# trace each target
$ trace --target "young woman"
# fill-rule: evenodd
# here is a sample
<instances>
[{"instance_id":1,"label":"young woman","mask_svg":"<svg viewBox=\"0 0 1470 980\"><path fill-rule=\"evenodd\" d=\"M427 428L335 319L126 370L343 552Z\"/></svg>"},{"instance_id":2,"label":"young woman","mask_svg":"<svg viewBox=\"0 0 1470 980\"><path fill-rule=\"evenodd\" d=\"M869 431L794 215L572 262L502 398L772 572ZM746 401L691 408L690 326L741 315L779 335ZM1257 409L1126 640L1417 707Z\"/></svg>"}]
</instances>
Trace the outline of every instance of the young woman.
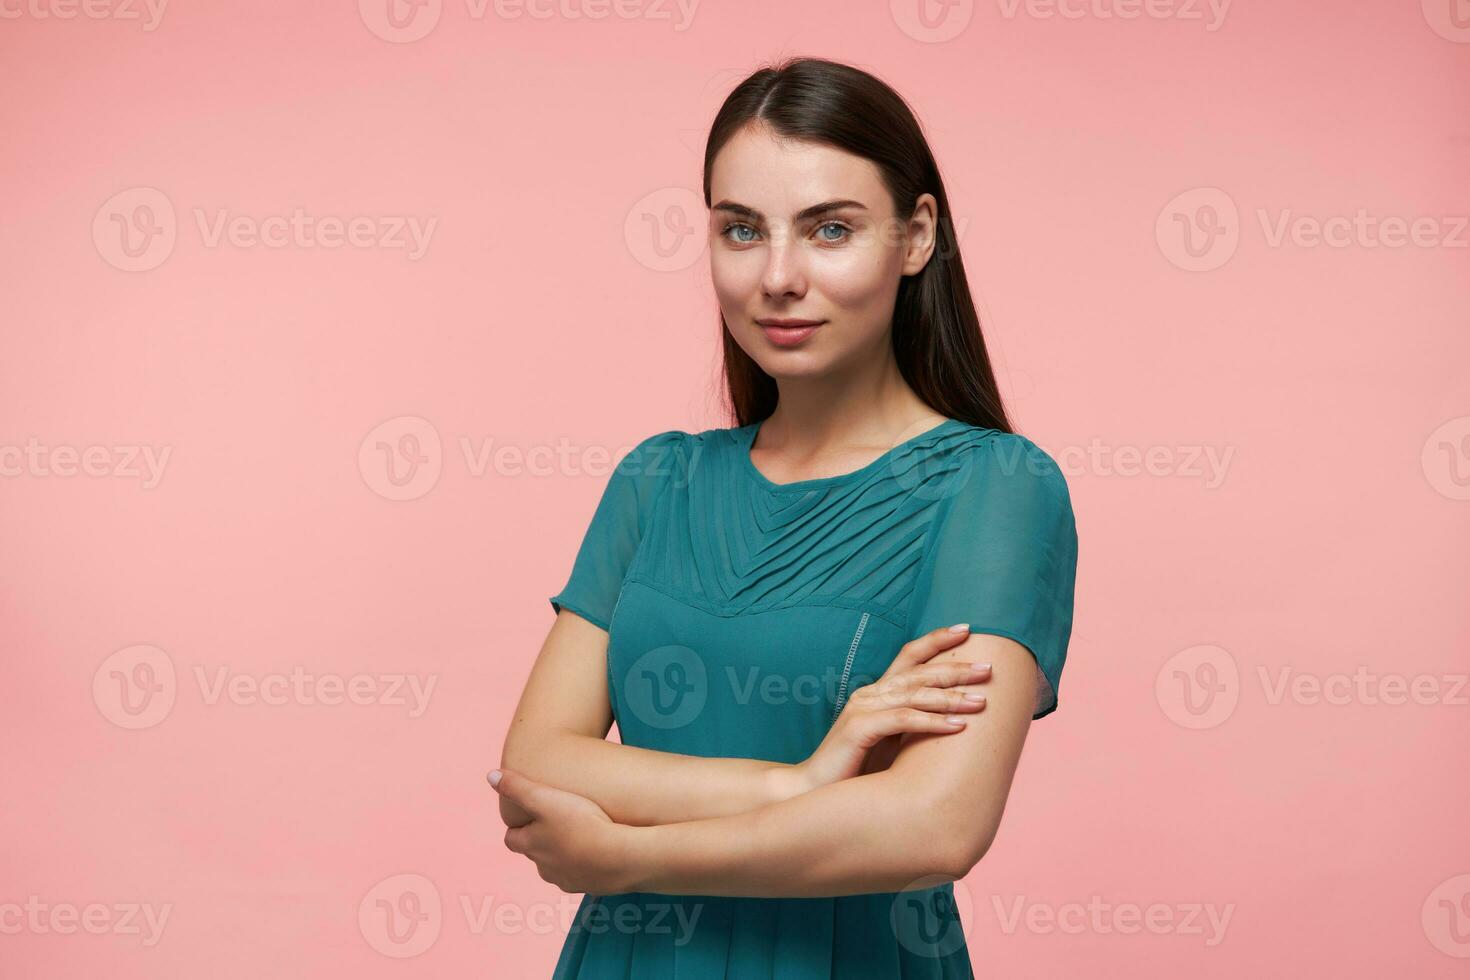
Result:
<instances>
[{"instance_id":1,"label":"young woman","mask_svg":"<svg viewBox=\"0 0 1470 980\"><path fill-rule=\"evenodd\" d=\"M534 861L542 878L584 896L553 976L559 979L971 977L953 886L983 857L994 840L1030 721L1054 710L1071 629L1077 540L1067 484L1053 459L1007 423L966 282L944 186L920 128L900 97L872 75L827 60L799 59L753 73L726 100L711 128L704 165L712 276L722 315L726 383L737 426L692 433L671 429L643 440L610 477L565 586L551 601L557 614L509 729L496 785L509 849ZM622 745L604 740L616 719Z\"/></svg>"}]
</instances>

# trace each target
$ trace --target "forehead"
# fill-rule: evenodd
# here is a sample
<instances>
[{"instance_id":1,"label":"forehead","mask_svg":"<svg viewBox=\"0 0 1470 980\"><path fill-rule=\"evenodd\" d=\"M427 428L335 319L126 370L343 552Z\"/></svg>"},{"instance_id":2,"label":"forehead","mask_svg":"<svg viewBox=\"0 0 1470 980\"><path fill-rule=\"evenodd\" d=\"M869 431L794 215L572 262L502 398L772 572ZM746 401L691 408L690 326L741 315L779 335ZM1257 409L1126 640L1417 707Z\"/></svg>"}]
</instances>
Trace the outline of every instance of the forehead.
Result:
<instances>
[{"instance_id":1,"label":"forehead","mask_svg":"<svg viewBox=\"0 0 1470 980\"><path fill-rule=\"evenodd\" d=\"M772 219L784 219L813 204L836 199L850 199L862 202L876 215L892 209L877 167L871 161L830 145L778 138L765 126L751 125L737 132L718 153L711 169L711 201L731 200L757 209Z\"/></svg>"}]
</instances>

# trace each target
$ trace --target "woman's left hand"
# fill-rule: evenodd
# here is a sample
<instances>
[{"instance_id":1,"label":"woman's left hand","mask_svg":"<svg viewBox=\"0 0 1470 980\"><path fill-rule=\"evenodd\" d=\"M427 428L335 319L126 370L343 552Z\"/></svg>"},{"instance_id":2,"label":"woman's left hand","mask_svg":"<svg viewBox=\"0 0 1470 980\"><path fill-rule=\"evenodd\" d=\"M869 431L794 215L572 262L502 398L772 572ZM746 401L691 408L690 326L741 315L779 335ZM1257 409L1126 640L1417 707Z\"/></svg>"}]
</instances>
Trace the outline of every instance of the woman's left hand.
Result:
<instances>
[{"instance_id":1,"label":"woman's left hand","mask_svg":"<svg viewBox=\"0 0 1470 980\"><path fill-rule=\"evenodd\" d=\"M496 791L530 814L531 822L507 829L504 840L507 849L533 860L542 879L569 893L618 894L633 890L629 854L630 835L638 829L615 823L596 803L582 796L544 784L512 770L502 768Z\"/></svg>"}]
</instances>

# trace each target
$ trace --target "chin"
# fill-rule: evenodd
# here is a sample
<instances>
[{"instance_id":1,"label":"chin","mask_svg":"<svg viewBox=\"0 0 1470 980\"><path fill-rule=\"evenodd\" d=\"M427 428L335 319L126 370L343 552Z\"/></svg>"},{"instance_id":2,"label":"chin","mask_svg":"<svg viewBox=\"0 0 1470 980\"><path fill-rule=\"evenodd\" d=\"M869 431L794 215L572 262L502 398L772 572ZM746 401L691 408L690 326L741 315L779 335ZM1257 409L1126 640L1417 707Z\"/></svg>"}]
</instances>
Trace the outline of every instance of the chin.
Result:
<instances>
[{"instance_id":1,"label":"chin","mask_svg":"<svg viewBox=\"0 0 1470 980\"><path fill-rule=\"evenodd\" d=\"M796 378L822 376L831 369L832 359L825 354L809 350L793 349L773 349L766 343L766 348L753 358L762 369L773 378Z\"/></svg>"}]
</instances>

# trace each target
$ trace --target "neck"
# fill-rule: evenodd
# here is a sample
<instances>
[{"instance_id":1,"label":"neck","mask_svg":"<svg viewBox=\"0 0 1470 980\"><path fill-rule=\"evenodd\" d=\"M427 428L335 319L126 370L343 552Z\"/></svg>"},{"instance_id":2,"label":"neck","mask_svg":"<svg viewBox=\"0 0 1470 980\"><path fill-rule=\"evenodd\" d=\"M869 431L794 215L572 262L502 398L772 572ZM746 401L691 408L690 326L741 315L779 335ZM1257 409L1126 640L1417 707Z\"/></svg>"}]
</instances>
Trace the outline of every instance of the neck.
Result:
<instances>
[{"instance_id":1,"label":"neck","mask_svg":"<svg viewBox=\"0 0 1470 980\"><path fill-rule=\"evenodd\" d=\"M889 447L939 424L945 417L925 404L904 380L889 349L886 357L871 359L851 369L830 371L820 376L776 378L780 397L773 413L759 428L760 449L778 449L786 456L800 458L816 456L834 448Z\"/></svg>"}]
</instances>

